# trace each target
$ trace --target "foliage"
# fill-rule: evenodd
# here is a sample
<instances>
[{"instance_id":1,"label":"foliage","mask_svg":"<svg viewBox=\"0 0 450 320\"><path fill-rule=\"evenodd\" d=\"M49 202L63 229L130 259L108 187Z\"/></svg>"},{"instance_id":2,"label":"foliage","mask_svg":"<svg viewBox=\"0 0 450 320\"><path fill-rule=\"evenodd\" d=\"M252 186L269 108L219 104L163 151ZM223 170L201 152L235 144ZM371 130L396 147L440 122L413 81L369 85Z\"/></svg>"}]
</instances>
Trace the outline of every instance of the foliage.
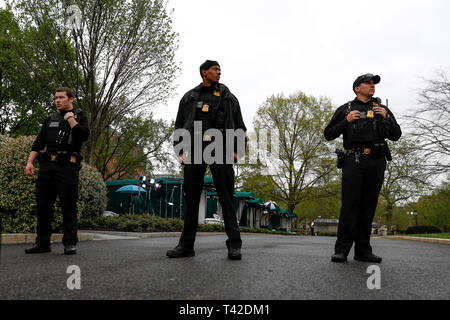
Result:
<instances>
[{"instance_id":1,"label":"foliage","mask_svg":"<svg viewBox=\"0 0 450 320\"><path fill-rule=\"evenodd\" d=\"M0 134L7 133L14 136L21 135L32 135L37 133L42 122L50 111L55 109L52 99L55 88L62 86L74 86L73 74L77 72L75 64L75 52L69 42L67 37L59 36L53 31L51 21L44 17L37 25L32 25L21 23L19 18L13 15L12 10L8 9L0 9L0 84Z\"/></svg>"},{"instance_id":2,"label":"foliage","mask_svg":"<svg viewBox=\"0 0 450 320\"><path fill-rule=\"evenodd\" d=\"M433 226L438 227L446 231L450 230L450 216L449 212L450 204L450 181L447 181L429 195L423 196L415 203L411 204L415 211L417 211L419 216L422 220L422 223Z\"/></svg>"},{"instance_id":3,"label":"foliage","mask_svg":"<svg viewBox=\"0 0 450 320\"><path fill-rule=\"evenodd\" d=\"M261 141L261 134L266 130L272 133L275 128L279 134L279 146L277 155L277 148L271 145L268 149L272 156L262 160L255 168L251 168L243 185L247 187L254 187L261 182L268 184L262 190L266 193L272 193L272 200L284 203L292 213L298 204L306 198L311 188L326 185L336 173L334 159L330 157L331 145L326 143L323 133L323 129L331 118L333 107L329 99L322 97L318 99L312 96L308 96L301 92L286 97L282 94L270 97L258 110L254 122L255 131Z\"/></svg>"},{"instance_id":4,"label":"foliage","mask_svg":"<svg viewBox=\"0 0 450 320\"><path fill-rule=\"evenodd\" d=\"M168 144L173 131L173 126L162 120L154 120L151 114L149 118L145 118L142 116L130 118L128 117L121 118L118 123L106 129L101 135L99 145L96 151L94 164L98 168L102 175L104 180L113 179L131 179L144 174L151 175L155 167L154 163L168 163L170 154L163 151L164 144Z\"/></svg>"},{"instance_id":5,"label":"foliage","mask_svg":"<svg viewBox=\"0 0 450 320\"><path fill-rule=\"evenodd\" d=\"M35 140L35 136L21 136L17 138L11 138L6 136L0 135L0 184L0 214L2 214L3 232L34 232L36 225L36 209L35 188L37 177L39 170L39 166L35 164L36 171L33 177L26 176L24 170L32 144ZM103 213L106 206L106 185L102 179L100 174L92 167L84 163L80 171L79 196L77 205L79 217L86 217L97 216ZM61 211L58 199L55 205L55 213L53 225L54 230L61 230Z\"/></svg>"},{"instance_id":6,"label":"foliage","mask_svg":"<svg viewBox=\"0 0 450 320\"><path fill-rule=\"evenodd\" d=\"M183 223L180 219L166 219L146 214L141 215L123 215L116 217L108 217L84 218L80 219L79 224L79 229L94 230L106 230L136 232L143 232L182 231Z\"/></svg>"},{"instance_id":7,"label":"foliage","mask_svg":"<svg viewBox=\"0 0 450 320\"><path fill-rule=\"evenodd\" d=\"M177 34L172 31L170 14L166 12L165 0L138 0L134 1L120 0L109 0L89 1L77 0L70 3L62 0L48 0L44 2L36 0L15 0L13 9L18 12L22 25L39 26L43 23L49 23L49 34L55 34L58 39L67 39L75 50L76 66L66 73L67 79L73 79L77 102L90 118L91 135L87 144L86 160L91 164L95 163L95 153L99 146L101 133L126 115L132 117L139 113L148 113L150 108L165 101L173 91L173 80L178 68L174 60ZM61 52L51 50L52 46L41 43L42 54L49 62L65 56L68 50ZM74 15L80 19L70 20Z\"/></svg>"},{"instance_id":8,"label":"foliage","mask_svg":"<svg viewBox=\"0 0 450 320\"><path fill-rule=\"evenodd\" d=\"M432 226L410 226L412 227L408 227L406 231L406 234L422 234L437 233L441 233L441 231L439 228Z\"/></svg>"},{"instance_id":9,"label":"foliage","mask_svg":"<svg viewBox=\"0 0 450 320\"><path fill-rule=\"evenodd\" d=\"M413 140L405 138L397 142L389 144L392 156L392 161L387 162L385 176L380 194L380 199L379 204L383 209L387 219L388 229L390 229L393 210L400 203L416 199L430 190L430 180L432 173L424 166L425 158Z\"/></svg>"}]
</instances>

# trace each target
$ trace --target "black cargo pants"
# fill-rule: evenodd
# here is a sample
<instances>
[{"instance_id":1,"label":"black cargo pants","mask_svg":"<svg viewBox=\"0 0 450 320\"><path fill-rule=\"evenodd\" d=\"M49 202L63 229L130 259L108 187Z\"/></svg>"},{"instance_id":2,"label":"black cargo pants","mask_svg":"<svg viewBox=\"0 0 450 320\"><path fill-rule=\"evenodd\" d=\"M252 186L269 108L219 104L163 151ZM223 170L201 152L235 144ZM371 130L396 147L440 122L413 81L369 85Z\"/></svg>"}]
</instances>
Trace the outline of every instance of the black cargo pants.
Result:
<instances>
[{"instance_id":1,"label":"black cargo pants","mask_svg":"<svg viewBox=\"0 0 450 320\"><path fill-rule=\"evenodd\" d=\"M63 219L63 237L62 241L64 245L76 245L78 241L77 234L77 206L79 175L79 164L73 164L61 165L51 162L42 162L40 166L36 187L37 209L37 234L36 243L40 245L46 246L50 245L50 240L52 232L51 224L53 216L53 210L57 195L59 197Z\"/></svg>"},{"instance_id":2,"label":"black cargo pants","mask_svg":"<svg viewBox=\"0 0 450 320\"><path fill-rule=\"evenodd\" d=\"M383 183L386 166L386 160L384 157L379 159L371 159L366 155L359 155L359 164L355 160L355 154L351 154L346 158L342 174L342 205L339 220L337 239L335 246L335 253L344 253L347 257L354 241L355 245L355 255L361 255L372 252L372 248L370 245L370 240L372 224L378 201L379 194Z\"/></svg>"},{"instance_id":3,"label":"black cargo pants","mask_svg":"<svg viewBox=\"0 0 450 320\"><path fill-rule=\"evenodd\" d=\"M222 210L226 234L228 238L226 242L227 247L241 248L242 244L233 198L234 192L234 170L231 164L213 164L209 165ZM203 188L204 176L207 164L186 164L184 167L184 188L186 195L186 212L184 220L184 227L179 244L184 247L189 248L193 248L198 226L198 213L200 200Z\"/></svg>"}]
</instances>

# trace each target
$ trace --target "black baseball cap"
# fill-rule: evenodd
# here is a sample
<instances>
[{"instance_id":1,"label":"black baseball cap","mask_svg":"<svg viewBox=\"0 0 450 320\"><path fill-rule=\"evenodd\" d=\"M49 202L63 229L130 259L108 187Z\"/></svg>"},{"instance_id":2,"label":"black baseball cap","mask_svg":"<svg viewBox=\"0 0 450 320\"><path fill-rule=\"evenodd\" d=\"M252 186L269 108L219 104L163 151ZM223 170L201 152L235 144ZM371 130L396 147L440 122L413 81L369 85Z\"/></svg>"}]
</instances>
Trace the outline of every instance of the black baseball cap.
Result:
<instances>
[{"instance_id":1,"label":"black baseball cap","mask_svg":"<svg viewBox=\"0 0 450 320\"><path fill-rule=\"evenodd\" d=\"M380 76L378 75L374 75L370 73L369 73L359 76L354 82L352 88L354 92L354 88L359 86L361 83L365 83L370 81L373 80L374 82L374 84L378 84L381 80Z\"/></svg>"}]
</instances>

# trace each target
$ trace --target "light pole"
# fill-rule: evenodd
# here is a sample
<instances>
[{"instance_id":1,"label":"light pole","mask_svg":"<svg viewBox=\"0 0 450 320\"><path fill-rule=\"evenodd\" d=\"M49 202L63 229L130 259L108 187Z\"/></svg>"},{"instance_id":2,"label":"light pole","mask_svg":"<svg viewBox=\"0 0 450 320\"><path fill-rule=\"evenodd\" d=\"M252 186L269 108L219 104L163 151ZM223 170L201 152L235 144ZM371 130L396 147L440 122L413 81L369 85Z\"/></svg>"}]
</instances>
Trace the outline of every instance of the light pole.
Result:
<instances>
[{"instance_id":1,"label":"light pole","mask_svg":"<svg viewBox=\"0 0 450 320\"><path fill-rule=\"evenodd\" d=\"M417 211L413 211L412 213L415 217L416 226L418 226L418 212Z\"/></svg>"}]
</instances>

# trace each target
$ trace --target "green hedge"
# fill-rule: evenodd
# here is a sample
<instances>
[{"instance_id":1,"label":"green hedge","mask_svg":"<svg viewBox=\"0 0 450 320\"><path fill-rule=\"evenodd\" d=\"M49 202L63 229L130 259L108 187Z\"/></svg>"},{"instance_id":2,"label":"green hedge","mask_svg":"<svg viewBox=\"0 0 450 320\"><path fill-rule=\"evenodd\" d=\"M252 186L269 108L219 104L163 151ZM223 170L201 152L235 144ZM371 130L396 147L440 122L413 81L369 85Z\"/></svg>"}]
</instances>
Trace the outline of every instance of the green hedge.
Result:
<instances>
[{"instance_id":1,"label":"green hedge","mask_svg":"<svg viewBox=\"0 0 450 320\"><path fill-rule=\"evenodd\" d=\"M25 168L32 144L35 140L35 136L23 136L16 138L0 135L0 214L2 214L2 233L22 233L35 232L36 224L36 209L35 188L37 177L39 170L39 165L35 161L35 174L32 178L25 175ZM107 193L106 186L99 172L94 168L83 162L80 172L79 195L77 204L79 217L93 217L101 215L104 211L106 207ZM55 212L53 224L52 223L54 232L61 232L62 228L61 226L62 222L61 211L58 199L55 205Z\"/></svg>"},{"instance_id":2,"label":"green hedge","mask_svg":"<svg viewBox=\"0 0 450 320\"><path fill-rule=\"evenodd\" d=\"M439 233L443 232L438 228L433 226L411 226L413 227L408 227L406 231L406 234L424 234Z\"/></svg>"},{"instance_id":3,"label":"green hedge","mask_svg":"<svg viewBox=\"0 0 450 320\"><path fill-rule=\"evenodd\" d=\"M176 219L166 219L146 214L141 215L124 215L116 217L106 217L84 218L80 219L78 225L78 229L93 230L122 231L133 232L147 232L182 231L183 225L183 221Z\"/></svg>"},{"instance_id":4,"label":"green hedge","mask_svg":"<svg viewBox=\"0 0 450 320\"><path fill-rule=\"evenodd\" d=\"M83 218L79 220L78 227L79 229L90 230L113 231L142 232L181 232L183 229L184 221L177 219L167 219L147 214L143 214L141 215L123 215L116 217L105 217ZM289 233L281 231L270 231L266 229L240 227L241 232L278 234L283 235L303 235L299 233ZM198 232L225 232L224 226L217 224L204 224L198 226Z\"/></svg>"}]
</instances>

